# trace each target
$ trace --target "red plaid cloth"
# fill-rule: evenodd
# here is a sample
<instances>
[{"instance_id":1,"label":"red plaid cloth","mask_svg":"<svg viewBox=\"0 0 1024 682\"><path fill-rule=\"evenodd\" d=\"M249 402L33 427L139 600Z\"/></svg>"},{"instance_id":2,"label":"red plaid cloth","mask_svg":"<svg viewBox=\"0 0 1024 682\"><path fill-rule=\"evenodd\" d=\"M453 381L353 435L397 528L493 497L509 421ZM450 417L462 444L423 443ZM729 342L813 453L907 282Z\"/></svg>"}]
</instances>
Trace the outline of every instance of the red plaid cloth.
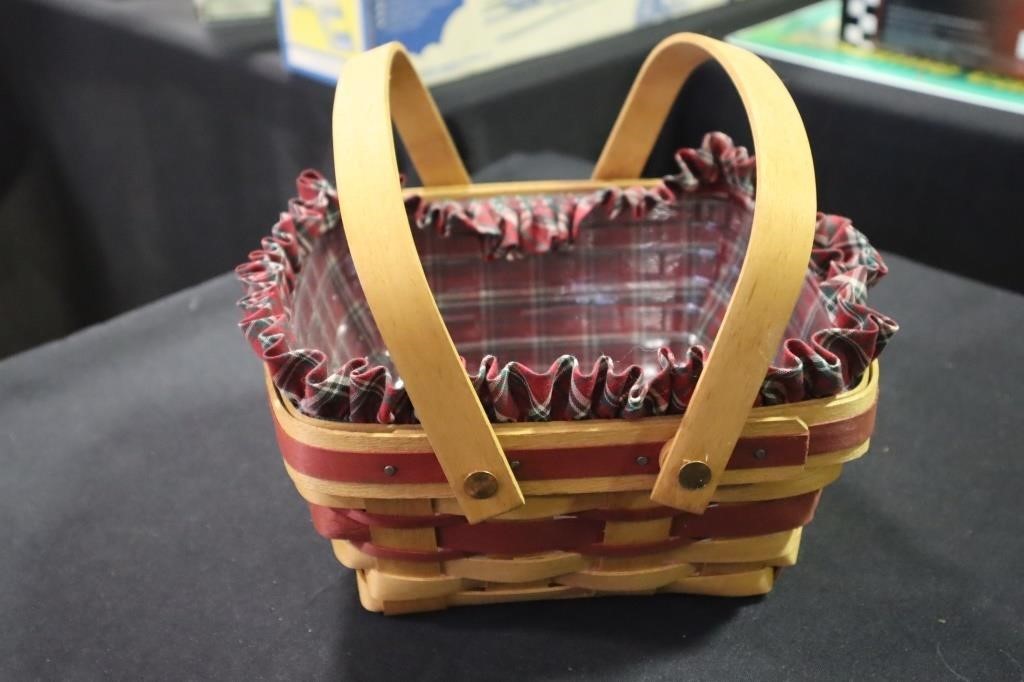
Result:
<instances>
[{"instance_id":1,"label":"red plaid cloth","mask_svg":"<svg viewBox=\"0 0 1024 682\"><path fill-rule=\"evenodd\" d=\"M676 155L680 170L653 188L608 189L590 193L427 202L412 194L405 203L430 285L457 347L477 370L470 377L492 421L566 420L680 414L688 402L731 295L746 249L753 208L753 159L721 132L706 136L700 149L683 149ZM309 416L357 422L410 423L417 419L369 312L340 225L336 193L322 175L308 170L298 178L298 194L264 241L236 271L247 290L241 327L255 350L268 365L277 388ZM893 320L866 307L867 288L887 271L879 255L846 218L820 214L805 285L781 346L758 395L757 404L775 404L835 395L855 383L898 328ZM684 349L681 361L670 349Z\"/></svg>"}]
</instances>

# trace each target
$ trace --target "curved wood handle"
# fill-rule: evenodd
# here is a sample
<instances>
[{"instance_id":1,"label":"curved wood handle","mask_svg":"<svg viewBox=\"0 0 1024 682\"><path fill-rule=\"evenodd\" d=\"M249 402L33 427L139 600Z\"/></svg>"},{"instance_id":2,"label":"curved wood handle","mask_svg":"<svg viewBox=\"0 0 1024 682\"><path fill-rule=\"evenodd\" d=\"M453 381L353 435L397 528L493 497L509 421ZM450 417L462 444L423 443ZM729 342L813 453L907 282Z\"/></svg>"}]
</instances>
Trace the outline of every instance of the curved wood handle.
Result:
<instances>
[{"instance_id":1,"label":"curved wood handle","mask_svg":"<svg viewBox=\"0 0 1024 682\"><path fill-rule=\"evenodd\" d=\"M737 88L750 122L756 156L757 198L746 257L710 355L675 437L662 450L661 468L650 499L692 513L702 513L714 493L793 310L806 273L816 220L816 198L812 156L801 118L785 86L765 62L745 50L697 34L677 34L662 41L648 57L636 79L597 164L592 178L603 179L639 176L681 86L696 67L712 58L720 63Z\"/></svg>"},{"instance_id":2,"label":"curved wood handle","mask_svg":"<svg viewBox=\"0 0 1024 682\"><path fill-rule=\"evenodd\" d=\"M391 42L350 59L344 66L336 93L333 116L334 155L341 214L350 251L372 315L416 409L416 413L466 518L473 523L521 506L525 501L442 319L428 285L417 251L404 207L392 130L392 102L395 123L425 185L469 185L469 178L430 95L423 86L402 46Z\"/></svg>"}]
</instances>

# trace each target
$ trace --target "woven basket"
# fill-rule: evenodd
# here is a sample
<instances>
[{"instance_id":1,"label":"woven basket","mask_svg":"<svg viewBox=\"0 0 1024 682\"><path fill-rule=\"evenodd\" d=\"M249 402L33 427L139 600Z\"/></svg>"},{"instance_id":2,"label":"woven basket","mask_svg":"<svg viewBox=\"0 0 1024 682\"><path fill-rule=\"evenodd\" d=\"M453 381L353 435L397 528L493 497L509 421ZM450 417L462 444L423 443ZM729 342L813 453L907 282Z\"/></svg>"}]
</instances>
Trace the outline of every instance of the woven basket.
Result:
<instances>
[{"instance_id":1,"label":"woven basket","mask_svg":"<svg viewBox=\"0 0 1024 682\"><path fill-rule=\"evenodd\" d=\"M834 254L858 243L851 226L816 214L811 154L799 116L782 83L764 62L742 50L699 35L677 34L658 45L642 68L590 181L471 185L443 123L401 47L390 43L348 61L336 95L334 125L340 220L327 183L307 174L299 186L308 202L294 202L273 238L239 272L250 287L244 329L267 364L267 389L285 467L341 563L355 570L362 604L369 610L401 613L506 601L664 592L743 596L769 592L779 568L795 564L802 528L811 520L822 488L838 478L843 464L865 454L874 422L878 376L876 357L896 324L863 306L864 286L885 270L867 243L840 268ZM636 181L677 91L696 65L716 59L737 86L749 118L757 153L757 207L752 200L754 160L721 136L710 136L703 150L684 152L678 177ZM477 376L468 375L464 358L490 344L536 364L555 348L581 355L560 357L546 373L484 356ZM425 185L403 193L395 160L391 115ZM683 364L658 347L688 339L695 344ZM700 230L712 230L710 271L701 264ZM816 275L807 267L812 246L825 255ZM625 372L598 352L631 359Z\"/></svg>"}]
</instances>

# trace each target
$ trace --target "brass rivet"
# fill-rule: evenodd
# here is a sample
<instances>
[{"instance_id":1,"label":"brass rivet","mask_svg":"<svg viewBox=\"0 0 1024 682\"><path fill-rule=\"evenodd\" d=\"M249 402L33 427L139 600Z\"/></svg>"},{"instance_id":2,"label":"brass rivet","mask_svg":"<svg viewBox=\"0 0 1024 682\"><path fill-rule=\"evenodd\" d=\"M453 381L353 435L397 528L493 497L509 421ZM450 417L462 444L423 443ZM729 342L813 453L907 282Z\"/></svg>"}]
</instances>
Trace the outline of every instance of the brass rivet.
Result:
<instances>
[{"instance_id":1,"label":"brass rivet","mask_svg":"<svg viewBox=\"0 0 1024 682\"><path fill-rule=\"evenodd\" d=\"M646 466L649 462L649 457L641 455L636 458L636 464L642 466Z\"/></svg>"},{"instance_id":2,"label":"brass rivet","mask_svg":"<svg viewBox=\"0 0 1024 682\"><path fill-rule=\"evenodd\" d=\"M703 488L711 481L712 475L710 468L703 462L695 461L691 461L682 466L679 471L678 478L680 485L689 490L697 490Z\"/></svg>"},{"instance_id":3,"label":"brass rivet","mask_svg":"<svg viewBox=\"0 0 1024 682\"><path fill-rule=\"evenodd\" d=\"M497 480L493 474L487 471L474 471L465 478L464 485L465 492L471 497L478 499L486 499L491 497L498 491L498 484Z\"/></svg>"},{"instance_id":4,"label":"brass rivet","mask_svg":"<svg viewBox=\"0 0 1024 682\"><path fill-rule=\"evenodd\" d=\"M763 448L757 448L753 453L753 457L758 460L762 460L766 458L767 454L766 450Z\"/></svg>"},{"instance_id":5,"label":"brass rivet","mask_svg":"<svg viewBox=\"0 0 1024 682\"><path fill-rule=\"evenodd\" d=\"M397 472L397 468L392 465L386 465L383 470L385 474L390 477L395 475Z\"/></svg>"}]
</instances>

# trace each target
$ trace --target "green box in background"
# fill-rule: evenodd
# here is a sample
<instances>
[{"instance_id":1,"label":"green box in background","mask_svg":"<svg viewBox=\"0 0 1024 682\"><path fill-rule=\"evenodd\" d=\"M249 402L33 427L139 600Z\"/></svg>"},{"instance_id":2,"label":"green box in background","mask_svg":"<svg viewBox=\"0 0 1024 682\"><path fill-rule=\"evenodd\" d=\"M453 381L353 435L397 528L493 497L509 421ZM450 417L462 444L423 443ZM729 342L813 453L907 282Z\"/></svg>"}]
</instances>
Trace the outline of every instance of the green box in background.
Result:
<instances>
[{"instance_id":1,"label":"green box in background","mask_svg":"<svg viewBox=\"0 0 1024 682\"><path fill-rule=\"evenodd\" d=\"M877 46L858 47L840 40L843 11L842 0L824 0L796 11L732 33L726 40L766 57L842 75L983 106L1024 114L1024 80L977 69L966 68L955 64L893 51Z\"/></svg>"}]
</instances>

